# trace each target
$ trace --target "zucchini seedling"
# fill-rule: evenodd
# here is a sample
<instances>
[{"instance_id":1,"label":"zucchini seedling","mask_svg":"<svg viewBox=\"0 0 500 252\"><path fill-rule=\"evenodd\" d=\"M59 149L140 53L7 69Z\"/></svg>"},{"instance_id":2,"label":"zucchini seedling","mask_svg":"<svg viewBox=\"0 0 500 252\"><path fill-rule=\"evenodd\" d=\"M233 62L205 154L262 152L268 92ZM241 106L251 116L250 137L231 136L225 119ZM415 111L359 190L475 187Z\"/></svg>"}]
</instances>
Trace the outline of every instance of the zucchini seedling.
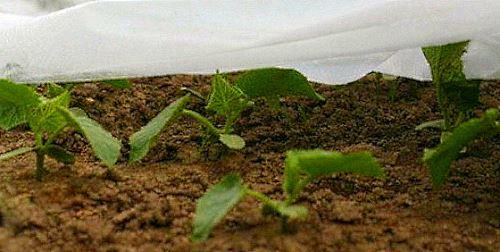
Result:
<instances>
[{"instance_id":1,"label":"zucchini seedling","mask_svg":"<svg viewBox=\"0 0 500 252\"><path fill-rule=\"evenodd\" d=\"M462 58L468 47L469 41L464 42L424 48L422 50L430 66L432 74L433 82L435 86L438 102L443 118L435 121L425 123L417 127L417 131L429 127L439 128L445 132L442 137L443 138L452 130L461 123L469 118L472 111L479 103L480 81L476 80L467 80L463 70L464 68Z\"/></svg>"},{"instance_id":2,"label":"zucchini seedling","mask_svg":"<svg viewBox=\"0 0 500 252\"><path fill-rule=\"evenodd\" d=\"M131 162L138 161L148 154L150 148L154 145L158 135L162 133L167 126L181 116L191 117L201 124L211 136L221 142L229 148L239 150L245 147L244 139L233 133L235 123L240 117L243 110L253 104L253 100L262 97L268 100L273 105L279 104L279 97L293 95L306 97L319 100L325 99L315 92L309 84L306 78L297 71L288 69L267 68L249 71L241 75L236 81L236 85L231 85L224 75L216 73L212 80L210 93L207 100L198 92L186 89L189 93L169 105L138 132L134 133L130 138L131 149L129 158ZM190 100L191 94L207 102L206 110L224 119L224 125L220 127L215 126L213 122L196 111L187 109L186 105Z\"/></svg>"},{"instance_id":3,"label":"zucchini seedling","mask_svg":"<svg viewBox=\"0 0 500 252\"><path fill-rule=\"evenodd\" d=\"M234 174L227 175L222 181L212 187L197 201L195 217L193 224L193 232L191 237L192 241L198 242L206 240L210 234L214 226L240 201L246 196L255 198L263 203L263 214L271 214L277 216L281 219L282 227L282 231L286 232L288 229L288 221L294 219L303 220L307 217L308 211L304 206L295 204L304 188L309 184L321 177L330 175L341 172L349 172L372 177L383 178L385 175L383 170L372 156L367 152L344 154L337 152L331 152L320 150L311 150L307 151L289 151L286 156L285 165L283 189L286 197L284 201L280 201L274 200L263 194L253 190L244 185L238 175Z\"/></svg>"},{"instance_id":4,"label":"zucchini seedling","mask_svg":"<svg viewBox=\"0 0 500 252\"><path fill-rule=\"evenodd\" d=\"M498 109L489 109L482 118L467 120L471 117L472 111L479 103L480 81L476 80L467 80L463 70L464 68L462 58L470 42L468 41L445 45L423 48L422 50L430 66L434 83L436 90L438 103L440 108L443 119L424 123L416 127L416 130L422 130L426 128L438 128L442 130L440 141L440 145L434 149L429 150L425 150L423 160L430 171L433 184L435 188L441 187L449 173L451 163L459 156L460 152L465 151L468 144L475 139L480 137L498 134Z\"/></svg>"},{"instance_id":5,"label":"zucchini seedling","mask_svg":"<svg viewBox=\"0 0 500 252\"><path fill-rule=\"evenodd\" d=\"M46 156L50 157L64 164L72 164L76 161L73 155L54 143L56 137L68 127L73 128L81 132L89 142L96 156L108 167L112 167L116 162L120 154L121 143L95 121L89 118L83 110L69 107L71 96L69 91L56 85L48 88L52 98L48 98L38 94L32 87L14 83L8 80L0 80L0 128L4 130L10 130L17 126L24 124L28 125L30 130L34 133L35 142L34 146L23 147L0 155L0 161L33 151L36 155L36 166L35 177L40 180L45 172L44 161Z\"/></svg>"},{"instance_id":6,"label":"zucchini seedling","mask_svg":"<svg viewBox=\"0 0 500 252\"><path fill-rule=\"evenodd\" d=\"M500 110L493 108L486 111L484 115L480 118L475 118L461 124L452 131L443 141L440 145L433 149L427 149L425 150L423 159L430 171L433 184L436 189L442 186L449 173L451 164L456 159L457 159L460 153L469 143L478 138L483 137L489 137L500 134Z\"/></svg>"}]
</instances>

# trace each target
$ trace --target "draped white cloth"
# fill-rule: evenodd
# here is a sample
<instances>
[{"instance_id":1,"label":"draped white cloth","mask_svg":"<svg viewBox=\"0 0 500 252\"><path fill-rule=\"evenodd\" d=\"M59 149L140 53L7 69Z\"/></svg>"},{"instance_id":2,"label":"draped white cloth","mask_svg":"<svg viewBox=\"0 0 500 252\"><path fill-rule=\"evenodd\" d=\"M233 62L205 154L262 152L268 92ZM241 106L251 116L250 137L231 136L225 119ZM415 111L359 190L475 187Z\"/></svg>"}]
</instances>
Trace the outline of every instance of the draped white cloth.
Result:
<instances>
[{"instance_id":1,"label":"draped white cloth","mask_svg":"<svg viewBox=\"0 0 500 252\"><path fill-rule=\"evenodd\" d=\"M468 40L473 41L464 59L468 78L500 79L500 0L225 0L108 0L90 2L46 14L41 10L27 11L25 16L0 13L0 76L24 82L71 81L117 77L151 76L182 73L212 73L216 70L228 71L275 66L296 68L314 81L332 84L340 84L355 80L373 70L424 80L430 78L430 70L419 47Z\"/></svg>"}]
</instances>

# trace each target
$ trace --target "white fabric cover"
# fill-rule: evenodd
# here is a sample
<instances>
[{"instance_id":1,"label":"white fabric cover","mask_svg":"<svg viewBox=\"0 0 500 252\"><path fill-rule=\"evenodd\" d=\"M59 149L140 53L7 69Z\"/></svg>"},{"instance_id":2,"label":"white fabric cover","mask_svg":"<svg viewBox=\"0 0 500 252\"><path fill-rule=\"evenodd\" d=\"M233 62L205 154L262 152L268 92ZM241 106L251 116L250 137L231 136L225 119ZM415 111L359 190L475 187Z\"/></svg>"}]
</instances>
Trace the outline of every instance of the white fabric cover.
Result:
<instances>
[{"instance_id":1,"label":"white fabric cover","mask_svg":"<svg viewBox=\"0 0 500 252\"><path fill-rule=\"evenodd\" d=\"M48 14L36 9L26 12L33 17L0 13L0 78L5 77L24 82L69 81L122 77L151 76L182 73L213 73L216 69L228 71L275 66L296 68L314 81L332 84L339 84L356 80L372 70L424 80L430 79L430 70L419 47L461 41L471 39L472 43L465 58L466 72L469 78L500 79L500 0L210 0L108 0L89 2Z\"/></svg>"}]
</instances>

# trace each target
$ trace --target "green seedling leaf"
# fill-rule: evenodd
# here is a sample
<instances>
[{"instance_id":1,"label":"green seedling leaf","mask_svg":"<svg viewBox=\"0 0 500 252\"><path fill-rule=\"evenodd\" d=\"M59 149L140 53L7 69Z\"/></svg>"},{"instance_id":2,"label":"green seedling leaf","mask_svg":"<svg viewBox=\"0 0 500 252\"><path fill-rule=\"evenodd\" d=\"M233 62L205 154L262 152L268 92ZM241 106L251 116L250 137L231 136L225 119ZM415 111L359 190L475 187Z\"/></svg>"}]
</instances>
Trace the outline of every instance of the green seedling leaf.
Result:
<instances>
[{"instance_id":1,"label":"green seedling leaf","mask_svg":"<svg viewBox=\"0 0 500 252\"><path fill-rule=\"evenodd\" d=\"M463 123L453 130L452 134L443 139L443 142L435 149L426 150L423 160L430 171L433 184L437 189L442 186L449 173L451 164L458 156L461 150L467 146L470 142L479 137L487 135L492 135L500 133L500 128L498 124L500 113L498 109L491 109L486 112L484 116L478 119L472 119L464 123Z\"/></svg>"},{"instance_id":2,"label":"green seedling leaf","mask_svg":"<svg viewBox=\"0 0 500 252\"><path fill-rule=\"evenodd\" d=\"M445 129L445 123L443 119L438 119L440 120L436 120L423 123L419 125L415 128L416 131L420 131L425 129L428 128L435 128L443 130Z\"/></svg>"},{"instance_id":3,"label":"green seedling leaf","mask_svg":"<svg viewBox=\"0 0 500 252\"><path fill-rule=\"evenodd\" d=\"M430 65L433 78L433 82L445 83L465 80L465 75L463 72L463 64L461 59L466 50L469 43L470 42L466 41L462 42L440 46L427 47L422 49L425 56Z\"/></svg>"},{"instance_id":4,"label":"green seedling leaf","mask_svg":"<svg viewBox=\"0 0 500 252\"><path fill-rule=\"evenodd\" d=\"M165 128L170 123L175 120L182 111L186 104L190 100L190 95L188 94L171 104L166 108L139 131L133 134L130 138L130 144L131 148L129 161L133 162L137 161L143 158L148 153L150 148L155 142L158 136Z\"/></svg>"},{"instance_id":5,"label":"green seedling leaf","mask_svg":"<svg viewBox=\"0 0 500 252\"><path fill-rule=\"evenodd\" d=\"M438 100L445 122L445 127L448 131L452 125L454 120L459 120L458 114L466 115L472 109L479 104L479 81L468 81L463 71L464 68L462 60L462 55L466 52L469 41L464 42L424 48L422 50L430 65L434 83L437 91Z\"/></svg>"},{"instance_id":6,"label":"green seedling leaf","mask_svg":"<svg viewBox=\"0 0 500 252\"><path fill-rule=\"evenodd\" d=\"M337 152L331 152L319 150L313 150L309 151L303 151L293 152L292 155L298 155L299 164L301 171L305 172L308 176L317 177L330 175L335 173L346 172L367 176L382 178L386 175L383 170L369 152L364 152L348 154L344 154Z\"/></svg>"},{"instance_id":7,"label":"green seedling leaf","mask_svg":"<svg viewBox=\"0 0 500 252\"><path fill-rule=\"evenodd\" d=\"M245 96L242 91L238 88L231 85L229 83L223 75L217 73L213 78L212 83L211 91L206 108L208 110L214 111L218 115L222 116L226 118L226 124L232 125L233 122L238 119L240 115L244 108L248 107L248 102L245 98Z\"/></svg>"},{"instance_id":8,"label":"green seedling leaf","mask_svg":"<svg viewBox=\"0 0 500 252\"><path fill-rule=\"evenodd\" d=\"M133 87L133 85L129 80L125 79L116 79L112 80L107 80L99 81L102 83L106 85L108 85L118 89L129 89Z\"/></svg>"},{"instance_id":9,"label":"green seedling leaf","mask_svg":"<svg viewBox=\"0 0 500 252\"><path fill-rule=\"evenodd\" d=\"M34 148L28 147L23 147L0 155L0 161L4 161L19 155L21 155L35 150Z\"/></svg>"},{"instance_id":10,"label":"green seedling leaf","mask_svg":"<svg viewBox=\"0 0 500 252\"><path fill-rule=\"evenodd\" d=\"M55 136L68 125L68 121L61 113L58 108L68 108L70 103L71 97L70 93L67 91L65 91L53 99L45 100L38 107L33 114L29 119L29 123L32 130L40 133L44 132L48 134L50 139Z\"/></svg>"},{"instance_id":11,"label":"green seedling leaf","mask_svg":"<svg viewBox=\"0 0 500 252\"><path fill-rule=\"evenodd\" d=\"M292 196L292 198L297 198L301 185L301 169L299 163L299 155L294 155L295 151L289 151L286 156L285 163L284 179L283 188L286 194Z\"/></svg>"},{"instance_id":12,"label":"green seedling leaf","mask_svg":"<svg viewBox=\"0 0 500 252\"><path fill-rule=\"evenodd\" d=\"M71 165L75 163L75 159L74 155L70 153L61 147L59 146L53 145L49 145L44 148L44 152L45 154L61 163L62 163L66 165Z\"/></svg>"},{"instance_id":13,"label":"green seedling leaf","mask_svg":"<svg viewBox=\"0 0 500 252\"><path fill-rule=\"evenodd\" d=\"M191 237L191 241L198 242L203 241L207 239L212 229L245 195L246 188L242 185L240 177L234 173L223 178L222 181L217 184L207 191L203 197L198 200L196 207L196 211L193 228L193 233Z\"/></svg>"},{"instance_id":14,"label":"green seedling leaf","mask_svg":"<svg viewBox=\"0 0 500 252\"><path fill-rule=\"evenodd\" d=\"M370 153L364 152L348 154L344 154L337 152L331 152L320 150L308 150L306 151L291 151L287 153L285 172L284 190L287 194L289 202L293 202L298 196L300 192L309 182L318 177L331 175L336 173L345 172L353 173L373 177L383 178L385 174L383 170Z\"/></svg>"},{"instance_id":15,"label":"green seedling leaf","mask_svg":"<svg viewBox=\"0 0 500 252\"><path fill-rule=\"evenodd\" d=\"M121 144L119 140L113 137L110 133L105 130L96 122L88 117L79 109L67 109L59 106L59 110L72 125L81 132L89 142L96 156L103 161L103 163L109 167L112 167L116 162L120 154Z\"/></svg>"},{"instance_id":16,"label":"green seedling leaf","mask_svg":"<svg viewBox=\"0 0 500 252\"><path fill-rule=\"evenodd\" d=\"M263 69L251 70L241 75L236 81L236 86L244 92L250 99L260 98L264 98L273 106L279 105L279 98L287 96L302 96L316 100L324 100L324 97L315 92L309 83L306 77L296 70L275 68L267 68Z\"/></svg>"},{"instance_id":17,"label":"green seedling leaf","mask_svg":"<svg viewBox=\"0 0 500 252\"><path fill-rule=\"evenodd\" d=\"M25 85L16 84L8 80L0 80L0 129L9 130L19 125L27 122L28 118L32 115L33 109L37 107L42 102L40 98L33 89Z\"/></svg>"},{"instance_id":18,"label":"green seedling leaf","mask_svg":"<svg viewBox=\"0 0 500 252\"><path fill-rule=\"evenodd\" d=\"M223 143L228 147L232 149L239 150L244 148L245 147L245 143L244 139L237 135L231 134L221 134L219 138L219 140Z\"/></svg>"}]
</instances>

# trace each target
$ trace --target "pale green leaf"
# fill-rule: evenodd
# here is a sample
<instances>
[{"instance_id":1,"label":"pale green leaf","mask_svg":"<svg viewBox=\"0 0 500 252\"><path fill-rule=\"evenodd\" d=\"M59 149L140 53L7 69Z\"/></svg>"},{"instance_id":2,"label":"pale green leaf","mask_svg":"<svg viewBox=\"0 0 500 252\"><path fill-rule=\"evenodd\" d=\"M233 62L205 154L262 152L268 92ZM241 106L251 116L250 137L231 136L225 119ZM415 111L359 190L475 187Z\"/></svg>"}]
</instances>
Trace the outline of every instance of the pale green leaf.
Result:
<instances>
[{"instance_id":1,"label":"pale green leaf","mask_svg":"<svg viewBox=\"0 0 500 252\"><path fill-rule=\"evenodd\" d=\"M214 227L245 195L246 188L242 185L240 177L234 173L223 178L222 181L215 185L206 192L204 196L197 201L194 223L193 224L193 232L191 238L193 241L198 242L206 240Z\"/></svg>"},{"instance_id":2,"label":"pale green leaf","mask_svg":"<svg viewBox=\"0 0 500 252\"><path fill-rule=\"evenodd\" d=\"M245 143L244 139L237 135L231 134L221 134L218 139L228 147L232 149L239 150L244 148L245 147Z\"/></svg>"},{"instance_id":3,"label":"pale green leaf","mask_svg":"<svg viewBox=\"0 0 500 252\"><path fill-rule=\"evenodd\" d=\"M74 112L68 109L59 106L59 110L73 126L81 132L89 142L93 150L95 155L100 159L109 167L113 166L117 161L119 157L121 148L121 142L117 139L112 136L109 132L104 129L96 122L85 115L81 115L81 110L77 110Z\"/></svg>"},{"instance_id":4,"label":"pale green leaf","mask_svg":"<svg viewBox=\"0 0 500 252\"><path fill-rule=\"evenodd\" d=\"M190 95L188 94L171 104L166 108L139 131L133 134L130 138L130 144L131 148L129 161L133 162L137 161L143 158L148 153L150 148L155 142L159 134L172 122L176 119L183 109L190 98Z\"/></svg>"},{"instance_id":5,"label":"pale green leaf","mask_svg":"<svg viewBox=\"0 0 500 252\"><path fill-rule=\"evenodd\" d=\"M224 116L226 119L227 123L232 124L240 116L241 112L248 104L243 93L240 89L229 84L229 82L220 74L215 74L212 81L211 91L206 108L209 110L214 111L217 115Z\"/></svg>"},{"instance_id":6,"label":"pale green leaf","mask_svg":"<svg viewBox=\"0 0 500 252\"><path fill-rule=\"evenodd\" d=\"M2 154L0 154L0 161L4 161L14 157L20 155L24 154L28 152L34 151L34 148L28 147L24 147Z\"/></svg>"}]
</instances>

